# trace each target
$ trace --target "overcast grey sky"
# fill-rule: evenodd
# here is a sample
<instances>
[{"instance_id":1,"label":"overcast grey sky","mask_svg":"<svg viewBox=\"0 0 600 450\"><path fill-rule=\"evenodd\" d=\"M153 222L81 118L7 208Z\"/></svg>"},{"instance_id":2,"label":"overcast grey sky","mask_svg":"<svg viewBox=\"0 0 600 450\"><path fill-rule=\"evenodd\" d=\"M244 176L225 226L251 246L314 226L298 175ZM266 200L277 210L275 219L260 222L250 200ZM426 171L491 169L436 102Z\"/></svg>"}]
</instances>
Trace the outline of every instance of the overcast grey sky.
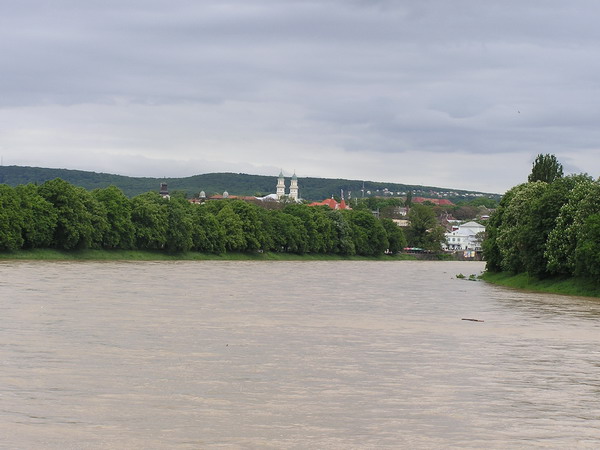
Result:
<instances>
[{"instance_id":1,"label":"overcast grey sky","mask_svg":"<svg viewBox=\"0 0 600 450\"><path fill-rule=\"evenodd\" d=\"M596 0L317 0L131 0L0 0L0 151L4 164L93 170L135 176L186 176L220 170L277 176L281 168L289 175L360 179L430 185L501 193L525 180L537 153L554 153L568 172L600 176L600 3Z\"/></svg>"}]
</instances>

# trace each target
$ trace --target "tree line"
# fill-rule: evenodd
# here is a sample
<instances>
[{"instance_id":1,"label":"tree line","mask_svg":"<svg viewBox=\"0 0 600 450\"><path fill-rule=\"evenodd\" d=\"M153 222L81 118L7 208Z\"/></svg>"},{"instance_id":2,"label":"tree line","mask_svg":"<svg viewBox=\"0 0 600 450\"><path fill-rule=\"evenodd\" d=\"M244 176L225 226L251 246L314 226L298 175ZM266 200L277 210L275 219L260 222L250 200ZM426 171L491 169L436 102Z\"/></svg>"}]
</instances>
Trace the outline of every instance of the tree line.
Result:
<instances>
[{"instance_id":1,"label":"tree line","mask_svg":"<svg viewBox=\"0 0 600 450\"><path fill-rule=\"evenodd\" d=\"M600 182L585 174L563 176L562 167L553 155L538 155L528 182L514 187L505 194L487 226L487 237L483 244L484 254L487 261L487 271L494 272L526 273L539 279L559 276L588 278L600 283Z\"/></svg>"},{"instance_id":2,"label":"tree line","mask_svg":"<svg viewBox=\"0 0 600 450\"><path fill-rule=\"evenodd\" d=\"M301 204L286 204L280 209L269 209L240 200L216 200L194 205L182 197L162 198L157 192L149 192L130 198L115 186L89 191L60 179L55 179L38 185L32 184L14 186L0 185L0 250L51 248L66 250L91 248L104 249L162 250L170 252L196 251L210 253L271 251L278 252L376 256L388 251L396 253L408 244L403 231L390 219L378 219L366 210L334 211L326 207L311 207Z\"/></svg>"}]
</instances>

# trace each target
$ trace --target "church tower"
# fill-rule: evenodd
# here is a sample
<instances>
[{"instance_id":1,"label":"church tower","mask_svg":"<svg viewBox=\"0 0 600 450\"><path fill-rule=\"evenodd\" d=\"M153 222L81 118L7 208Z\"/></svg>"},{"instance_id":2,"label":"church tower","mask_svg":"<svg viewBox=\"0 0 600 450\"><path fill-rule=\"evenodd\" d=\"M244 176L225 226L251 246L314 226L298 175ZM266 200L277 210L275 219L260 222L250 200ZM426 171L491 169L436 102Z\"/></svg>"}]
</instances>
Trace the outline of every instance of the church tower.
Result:
<instances>
[{"instance_id":1,"label":"church tower","mask_svg":"<svg viewBox=\"0 0 600 450\"><path fill-rule=\"evenodd\" d=\"M282 170L279 175L276 190L276 194L278 199L284 198L285 194L285 181L284 176Z\"/></svg>"},{"instance_id":2,"label":"church tower","mask_svg":"<svg viewBox=\"0 0 600 450\"><path fill-rule=\"evenodd\" d=\"M298 180L296 175L295 171L291 179L290 189L290 193L289 196L292 200L297 201L298 201L299 197Z\"/></svg>"}]
</instances>

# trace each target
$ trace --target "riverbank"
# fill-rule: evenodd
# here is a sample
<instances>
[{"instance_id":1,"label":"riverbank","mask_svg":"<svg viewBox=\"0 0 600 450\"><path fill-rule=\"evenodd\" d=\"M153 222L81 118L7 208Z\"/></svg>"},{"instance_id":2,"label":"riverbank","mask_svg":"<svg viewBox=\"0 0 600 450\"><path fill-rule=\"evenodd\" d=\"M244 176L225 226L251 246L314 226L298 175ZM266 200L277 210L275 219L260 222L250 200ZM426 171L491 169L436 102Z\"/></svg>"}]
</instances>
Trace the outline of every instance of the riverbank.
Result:
<instances>
[{"instance_id":1,"label":"riverbank","mask_svg":"<svg viewBox=\"0 0 600 450\"><path fill-rule=\"evenodd\" d=\"M413 260L419 259L411 254L383 255L376 257L354 256L346 256L331 254L307 254L301 255L289 253L274 253L270 252L210 254L195 252L170 253L155 251L125 250L102 250L90 249L71 251L63 251L51 249L34 249L30 250L21 250L13 252L0 252L0 260L29 260L102 261L174 261L178 260L193 261L213 260L252 261L320 261L339 260L390 261Z\"/></svg>"},{"instance_id":2,"label":"riverbank","mask_svg":"<svg viewBox=\"0 0 600 450\"><path fill-rule=\"evenodd\" d=\"M486 272L480 277L485 281L502 286L525 290L556 294L577 296L596 297L600 298L600 285L589 280L578 278L553 278L540 280L525 274L521 274L515 275L503 272L499 273L494 273Z\"/></svg>"}]
</instances>

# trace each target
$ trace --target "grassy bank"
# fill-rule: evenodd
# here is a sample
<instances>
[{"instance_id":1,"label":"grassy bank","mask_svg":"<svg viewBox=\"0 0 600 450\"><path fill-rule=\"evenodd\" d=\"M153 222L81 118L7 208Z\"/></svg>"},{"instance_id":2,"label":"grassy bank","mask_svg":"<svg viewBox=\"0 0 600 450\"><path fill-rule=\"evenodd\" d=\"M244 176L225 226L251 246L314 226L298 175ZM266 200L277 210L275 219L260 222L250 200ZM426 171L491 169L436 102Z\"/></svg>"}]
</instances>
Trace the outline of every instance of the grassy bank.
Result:
<instances>
[{"instance_id":1,"label":"grassy bank","mask_svg":"<svg viewBox=\"0 0 600 450\"><path fill-rule=\"evenodd\" d=\"M177 260L196 261L211 260L254 261L328 261L332 260L383 261L415 260L415 256L402 254L392 256L386 255L375 257L310 254L301 255L286 253L273 253L269 252L259 253L228 253L219 255L194 252L176 253L172 254L163 252L153 251L125 250L94 250L90 249L73 251L64 251L49 249L35 249L31 250L21 250L13 252L0 252L0 260L39 260L92 261L173 261Z\"/></svg>"},{"instance_id":2,"label":"grassy bank","mask_svg":"<svg viewBox=\"0 0 600 450\"><path fill-rule=\"evenodd\" d=\"M525 274L514 275L509 273L494 273L486 272L482 275L482 279L491 283L508 287L526 290L566 295L594 297L600 297L600 285L589 280L577 278L555 278L540 280Z\"/></svg>"}]
</instances>

